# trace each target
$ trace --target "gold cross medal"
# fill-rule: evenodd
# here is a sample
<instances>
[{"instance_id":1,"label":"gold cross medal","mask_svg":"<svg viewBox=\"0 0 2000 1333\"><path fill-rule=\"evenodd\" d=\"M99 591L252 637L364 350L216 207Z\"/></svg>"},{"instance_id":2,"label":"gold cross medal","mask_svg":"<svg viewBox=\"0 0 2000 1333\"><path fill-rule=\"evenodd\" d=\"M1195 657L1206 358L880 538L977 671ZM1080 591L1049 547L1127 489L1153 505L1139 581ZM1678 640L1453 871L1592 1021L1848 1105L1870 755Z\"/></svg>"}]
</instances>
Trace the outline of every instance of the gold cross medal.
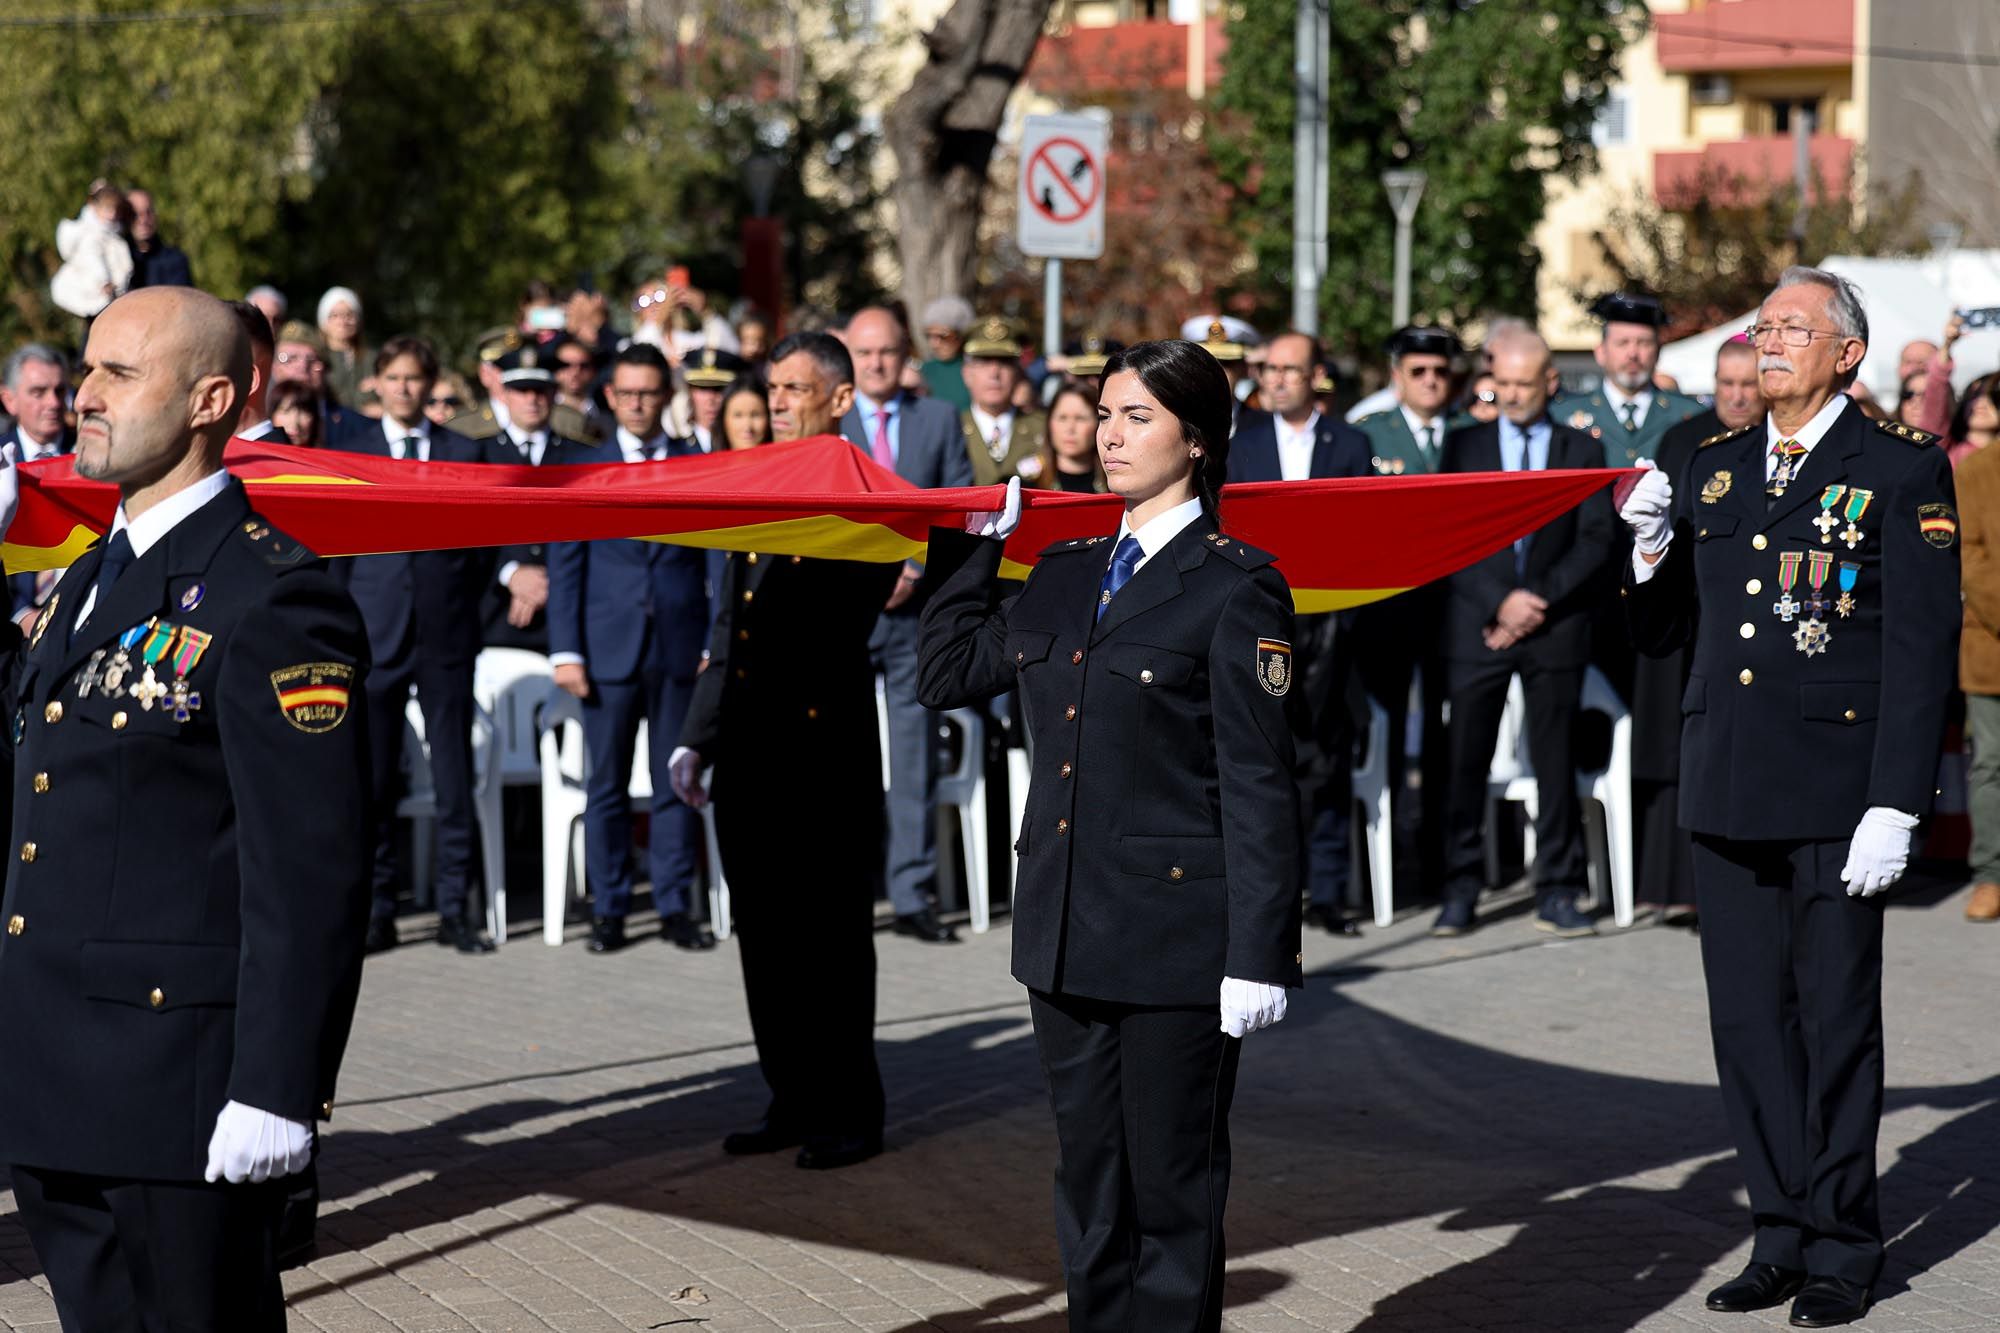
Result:
<instances>
[{"instance_id":1,"label":"gold cross medal","mask_svg":"<svg viewBox=\"0 0 2000 1333\"><path fill-rule=\"evenodd\" d=\"M1873 499L1873 491L1856 488L1850 490L1845 512L1848 522L1847 527L1841 532L1841 538L1850 550L1857 549L1865 538L1865 534L1858 527L1859 520L1865 513Z\"/></svg>"},{"instance_id":2,"label":"gold cross medal","mask_svg":"<svg viewBox=\"0 0 2000 1333\"><path fill-rule=\"evenodd\" d=\"M1853 592L1861 565L1851 562L1841 562L1840 567L1839 582L1841 593L1835 604L1835 609L1840 617L1845 618L1850 617L1856 605Z\"/></svg>"},{"instance_id":3,"label":"gold cross medal","mask_svg":"<svg viewBox=\"0 0 2000 1333\"><path fill-rule=\"evenodd\" d=\"M1839 522L1832 512L1847 488L1842 485L1829 485L1819 498L1821 513L1811 522L1819 530L1822 544L1830 545L1833 540L1833 533Z\"/></svg>"}]
</instances>

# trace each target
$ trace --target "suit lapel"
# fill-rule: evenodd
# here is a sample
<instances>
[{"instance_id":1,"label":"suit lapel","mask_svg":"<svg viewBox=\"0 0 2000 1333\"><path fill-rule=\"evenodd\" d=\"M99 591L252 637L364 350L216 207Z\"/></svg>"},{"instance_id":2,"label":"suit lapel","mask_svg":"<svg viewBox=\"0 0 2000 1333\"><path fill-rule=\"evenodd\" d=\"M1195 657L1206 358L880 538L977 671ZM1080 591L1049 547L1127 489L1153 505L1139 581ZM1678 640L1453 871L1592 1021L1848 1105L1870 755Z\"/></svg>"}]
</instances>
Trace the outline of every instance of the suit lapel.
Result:
<instances>
[{"instance_id":1,"label":"suit lapel","mask_svg":"<svg viewBox=\"0 0 2000 1333\"><path fill-rule=\"evenodd\" d=\"M1184 558L1192 553L1197 564L1202 555L1201 544L1214 530L1210 519L1204 515L1189 524L1128 580L1097 621L1091 636L1091 643L1100 641L1122 625L1179 595L1183 587L1182 570L1192 567ZM1106 564L1098 567L1100 582L1109 560L1107 553Z\"/></svg>"},{"instance_id":2,"label":"suit lapel","mask_svg":"<svg viewBox=\"0 0 2000 1333\"><path fill-rule=\"evenodd\" d=\"M1309 472L1310 478L1324 478L1332 476L1334 449L1333 423L1323 416L1314 423L1314 443Z\"/></svg>"}]
</instances>

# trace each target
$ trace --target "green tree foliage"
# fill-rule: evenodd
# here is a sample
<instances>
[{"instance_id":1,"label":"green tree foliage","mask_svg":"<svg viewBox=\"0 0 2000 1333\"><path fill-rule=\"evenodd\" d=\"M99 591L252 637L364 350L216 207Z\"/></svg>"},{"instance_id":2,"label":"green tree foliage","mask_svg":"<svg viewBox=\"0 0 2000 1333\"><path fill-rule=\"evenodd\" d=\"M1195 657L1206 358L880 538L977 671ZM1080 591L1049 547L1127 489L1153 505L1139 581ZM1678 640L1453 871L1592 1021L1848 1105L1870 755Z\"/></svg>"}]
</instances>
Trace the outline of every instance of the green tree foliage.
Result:
<instances>
[{"instance_id":1,"label":"green tree foliage","mask_svg":"<svg viewBox=\"0 0 2000 1333\"><path fill-rule=\"evenodd\" d=\"M1595 160L1590 130L1623 48L1645 21L1644 4L1628 0L1328 0L1331 33L1329 268L1321 289L1322 331L1333 351L1371 355L1390 329L1394 222L1379 176L1387 169L1416 166L1429 174L1413 235L1413 308L1418 318L1454 325L1491 312L1533 312L1539 259L1531 237L1543 214L1549 175L1580 176ZM1295 7L1287 0L1241 0L1231 14L1224 77L1216 99L1223 123L1212 149L1223 177L1240 191L1234 219L1256 262L1242 295L1273 325L1288 317L1292 259Z\"/></svg>"}]
</instances>

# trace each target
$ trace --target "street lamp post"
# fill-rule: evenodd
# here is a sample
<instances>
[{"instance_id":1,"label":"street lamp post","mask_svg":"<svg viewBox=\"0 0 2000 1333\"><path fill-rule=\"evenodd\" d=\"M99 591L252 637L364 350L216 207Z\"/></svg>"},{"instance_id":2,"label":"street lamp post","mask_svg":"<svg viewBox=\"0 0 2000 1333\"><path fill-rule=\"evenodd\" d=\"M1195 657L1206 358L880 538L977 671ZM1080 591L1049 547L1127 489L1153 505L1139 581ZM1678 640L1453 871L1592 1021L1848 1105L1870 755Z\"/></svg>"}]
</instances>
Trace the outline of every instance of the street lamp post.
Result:
<instances>
[{"instance_id":1,"label":"street lamp post","mask_svg":"<svg viewBox=\"0 0 2000 1333\"><path fill-rule=\"evenodd\" d=\"M1319 290L1327 265L1329 170L1328 82L1329 78L1329 20L1327 0L1297 0L1295 71L1295 126L1293 327L1297 331L1317 335L1319 327Z\"/></svg>"},{"instance_id":2,"label":"street lamp post","mask_svg":"<svg viewBox=\"0 0 2000 1333\"><path fill-rule=\"evenodd\" d=\"M1389 197L1396 219L1394 263L1393 323L1397 329L1409 324L1411 313L1411 277L1413 220L1427 181L1427 174L1421 170L1392 170L1383 173L1381 179Z\"/></svg>"}]
</instances>

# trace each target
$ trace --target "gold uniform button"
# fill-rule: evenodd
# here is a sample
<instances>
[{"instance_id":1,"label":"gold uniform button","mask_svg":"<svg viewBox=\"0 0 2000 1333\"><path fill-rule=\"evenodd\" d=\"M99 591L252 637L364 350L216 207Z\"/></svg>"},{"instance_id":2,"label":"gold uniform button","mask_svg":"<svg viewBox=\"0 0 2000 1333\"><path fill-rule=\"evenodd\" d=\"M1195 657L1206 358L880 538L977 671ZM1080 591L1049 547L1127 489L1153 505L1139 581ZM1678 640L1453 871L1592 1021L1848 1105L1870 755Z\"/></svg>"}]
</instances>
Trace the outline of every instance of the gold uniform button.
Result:
<instances>
[{"instance_id":1,"label":"gold uniform button","mask_svg":"<svg viewBox=\"0 0 2000 1333\"><path fill-rule=\"evenodd\" d=\"M25 927L25 920L23 916L16 914L9 917L6 929L9 936L17 937L23 934Z\"/></svg>"},{"instance_id":2,"label":"gold uniform button","mask_svg":"<svg viewBox=\"0 0 2000 1333\"><path fill-rule=\"evenodd\" d=\"M741 641L748 641L750 637L750 632L746 629L738 631L737 638Z\"/></svg>"},{"instance_id":3,"label":"gold uniform button","mask_svg":"<svg viewBox=\"0 0 2000 1333\"><path fill-rule=\"evenodd\" d=\"M1150 669L1142 669L1138 676L1141 683L1146 683L1150 684L1153 680L1154 676Z\"/></svg>"},{"instance_id":4,"label":"gold uniform button","mask_svg":"<svg viewBox=\"0 0 2000 1333\"><path fill-rule=\"evenodd\" d=\"M1739 635L1744 639L1748 639L1753 638L1756 632L1756 628L1754 624L1750 622L1745 622L1739 626Z\"/></svg>"},{"instance_id":5,"label":"gold uniform button","mask_svg":"<svg viewBox=\"0 0 2000 1333\"><path fill-rule=\"evenodd\" d=\"M1184 869L1179 866L1174 866L1170 868L1169 875L1170 879L1178 881L1184 878Z\"/></svg>"},{"instance_id":6,"label":"gold uniform button","mask_svg":"<svg viewBox=\"0 0 2000 1333\"><path fill-rule=\"evenodd\" d=\"M1857 712L1853 709L1849 709L1844 712L1844 719L1849 722L1857 721Z\"/></svg>"},{"instance_id":7,"label":"gold uniform button","mask_svg":"<svg viewBox=\"0 0 2000 1333\"><path fill-rule=\"evenodd\" d=\"M37 857L37 844L32 841L27 841L22 844L19 854L20 860L25 863L33 863Z\"/></svg>"},{"instance_id":8,"label":"gold uniform button","mask_svg":"<svg viewBox=\"0 0 2000 1333\"><path fill-rule=\"evenodd\" d=\"M747 678L747 669L740 667L734 670L736 678L740 680Z\"/></svg>"},{"instance_id":9,"label":"gold uniform button","mask_svg":"<svg viewBox=\"0 0 2000 1333\"><path fill-rule=\"evenodd\" d=\"M64 705L59 701L53 701L45 706L44 717L46 722L52 724L60 722L64 715Z\"/></svg>"},{"instance_id":10,"label":"gold uniform button","mask_svg":"<svg viewBox=\"0 0 2000 1333\"><path fill-rule=\"evenodd\" d=\"M1744 669L1739 674L1738 678L1740 683L1747 686L1753 683L1754 679L1754 674L1752 670L1748 669Z\"/></svg>"},{"instance_id":11,"label":"gold uniform button","mask_svg":"<svg viewBox=\"0 0 2000 1333\"><path fill-rule=\"evenodd\" d=\"M1068 778L1073 772L1073 765L1065 761L1060 767L1058 775L1064 778Z\"/></svg>"},{"instance_id":12,"label":"gold uniform button","mask_svg":"<svg viewBox=\"0 0 2000 1333\"><path fill-rule=\"evenodd\" d=\"M1077 714L1076 706L1072 705L1065 708L1065 720L1074 720Z\"/></svg>"},{"instance_id":13,"label":"gold uniform button","mask_svg":"<svg viewBox=\"0 0 2000 1333\"><path fill-rule=\"evenodd\" d=\"M746 563L753 566L759 562L759 555L755 552L751 552L746 555Z\"/></svg>"},{"instance_id":14,"label":"gold uniform button","mask_svg":"<svg viewBox=\"0 0 2000 1333\"><path fill-rule=\"evenodd\" d=\"M1017 651L1016 656L1017 665L1025 662L1025 651Z\"/></svg>"},{"instance_id":15,"label":"gold uniform button","mask_svg":"<svg viewBox=\"0 0 2000 1333\"><path fill-rule=\"evenodd\" d=\"M818 716L818 711L816 707L809 707L806 711L806 715L809 720L816 720Z\"/></svg>"},{"instance_id":16,"label":"gold uniform button","mask_svg":"<svg viewBox=\"0 0 2000 1333\"><path fill-rule=\"evenodd\" d=\"M1069 821L1066 819L1058 819L1056 826L1056 832L1060 835L1066 834L1069 828Z\"/></svg>"},{"instance_id":17,"label":"gold uniform button","mask_svg":"<svg viewBox=\"0 0 2000 1333\"><path fill-rule=\"evenodd\" d=\"M162 989L155 987L150 991L148 999L151 1006L156 1009L163 1007L166 998Z\"/></svg>"},{"instance_id":18,"label":"gold uniform button","mask_svg":"<svg viewBox=\"0 0 2000 1333\"><path fill-rule=\"evenodd\" d=\"M1763 587L1762 580L1753 578L1746 583L1746 592L1751 595L1757 595L1761 593Z\"/></svg>"},{"instance_id":19,"label":"gold uniform button","mask_svg":"<svg viewBox=\"0 0 2000 1333\"><path fill-rule=\"evenodd\" d=\"M48 773L44 771L35 773L32 782L33 791L37 794L46 794L50 788L50 778Z\"/></svg>"},{"instance_id":20,"label":"gold uniform button","mask_svg":"<svg viewBox=\"0 0 2000 1333\"><path fill-rule=\"evenodd\" d=\"M754 590L750 590L746 589L742 595L742 600L746 605L754 601Z\"/></svg>"},{"instance_id":21,"label":"gold uniform button","mask_svg":"<svg viewBox=\"0 0 2000 1333\"><path fill-rule=\"evenodd\" d=\"M791 564L796 565L800 564L803 558L797 555L794 555L789 558Z\"/></svg>"},{"instance_id":22,"label":"gold uniform button","mask_svg":"<svg viewBox=\"0 0 2000 1333\"><path fill-rule=\"evenodd\" d=\"M1697 534L1698 538L1706 538L1709 534L1709 528L1704 527L1699 529Z\"/></svg>"},{"instance_id":23,"label":"gold uniform button","mask_svg":"<svg viewBox=\"0 0 2000 1333\"><path fill-rule=\"evenodd\" d=\"M124 730L128 723L128 715L125 711L121 710L114 713L111 720L111 725L114 730Z\"/></svg>"},{"instance_id":24,"label":"gold uniform button","mask_svg":"<svg viewBox=\"0 0 2000 1333\"><path fill-rule=\"evenodd\" d=\"M1768 545L1768 541L1765 535L1760 533L1754 536L1751 541L1752 548L1759 551L1766 549Z\"/></svg>"},{"instance_id":25,"label":"gold uniform button","mask_svg":"<svg viewBox=\"0 0 2000 1333\"><path fill-rule=\"evenodd\" d=\"M1302 964L1303 960L1303 956L1302 952L1295 955L1295 963Z\"/></svg>"},{"instance_id":26,"label":"gold uniform button","mask_svg":"<svg viewBox=\"0 0 2000 1333\"><path fill-rule=\"evenodd\" d=\"M1083 653L1079 650L1073 651L1071 659L1072 664L1080 664L1083 658Z\"/></svg>"},{"instance_id":27,"label":"gold uniform button","mask_svg":"<svg viewBox=\"0 0 2000 1333\"><path fill-rule=\"evenodd\" d=\"M330 1100L322 1103L320 1109L320 1115L322 1119L330 1119L333 1113L334 1103Z\"/></svg>"}]
</instances>

